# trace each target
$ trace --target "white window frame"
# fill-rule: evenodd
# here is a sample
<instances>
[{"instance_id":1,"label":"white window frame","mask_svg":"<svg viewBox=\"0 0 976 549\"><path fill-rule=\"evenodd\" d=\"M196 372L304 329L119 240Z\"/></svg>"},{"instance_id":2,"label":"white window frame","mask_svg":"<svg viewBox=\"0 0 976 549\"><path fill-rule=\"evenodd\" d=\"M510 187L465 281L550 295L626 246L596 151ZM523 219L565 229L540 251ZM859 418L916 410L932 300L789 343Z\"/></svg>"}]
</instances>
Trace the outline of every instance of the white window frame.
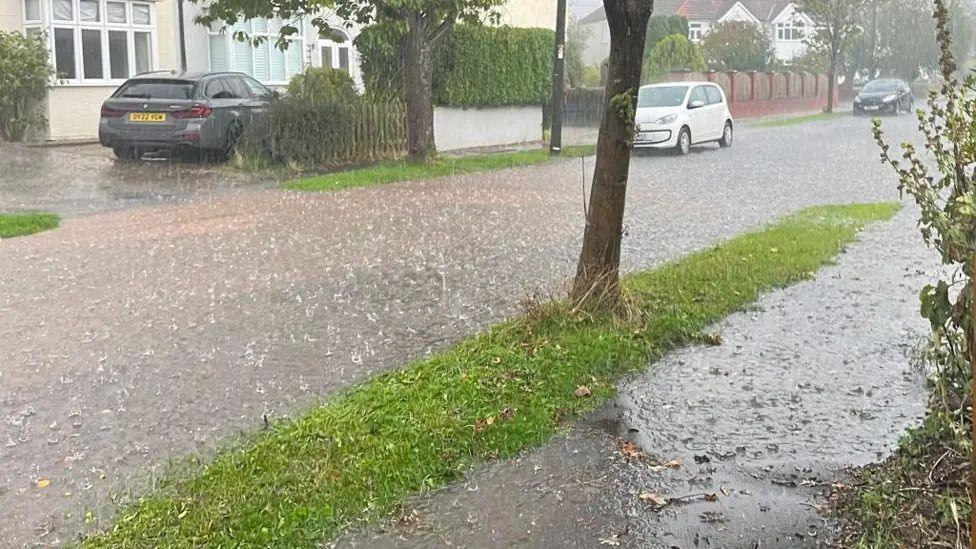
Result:
<instances>
[{"instance_id":1,"label":"white window frame","mask_svg":"<svg viewBox=\"0 0 976 549\"><path fill-rule=\"evenodd\" d=\"M689 40L693 42L697 42L701 40L703 36L703 27L702 23L696 22L688 22L688 36Z\"/></svg>"},{"instance_id":2,"label":"white window frame","mask_svg":"<svg viewBox=\"0 0 976 549\"><path fill-rule=\"evenodd\" d=\"M320 66L324 67L328 66L337 70L343 70L339 67L340 61L339 49L344 49L347 53L347 61L348 65L346 72L351 76L356 65L355 54L355 50L352 44L352 40L348 32L340 29L333 29L333 32L338 32L345 36L345 40L340 43L330 38L318 38L317 43L320 60ZM333 58L327 61L322 56L322 47L327 47L331 48ZM333 61L334 59L335 65L333 68Z\"/></svg>"},{"instance_id":3,"label":"white window frame","mask_svg":"<svg viewBox=\"0 0 976 549\"><path fill-rule=\"evenodd\" d=\"M791 19L775 23L775 36L777 41L784 42L798 42L804 39L806 31L806 25L802 20L796 19Z\"/></svg>"},{"instance_id":4,"label":"white window frame","mask_svg":"<svg viewBox=\"0 0 976 549\"><path fill-rule=\"evenodd\" d=\"M135 75L135 33L148 33L150 42L149 71L158 70L158 50L157 13L155 1L111 0L97 0L99 7L99 22L80 21L80 8L81 0L72 0L73 19L69 21L53 20L53 0L40 0L41 20L26 20L26 0L18 0L24 5L24 33L36 29L45 33L52 64L56 65L54 29L69 29L73 34L75 78L55 78L54 85L67 87L76 86L118 86L128 78ZM84 78L84 54L82 44L82 30L97 30L100 35L102 70L102 78ZM109 31L120 31L126 33L128 75L123 78L112 78L109 45ZM107 2L119 2L125 4L126 16L126 23L108 23L107 18ZM134 4L149 6L150 24L137 24L133 22L132 13Z\"/></svg>"},{"instance_id":5,"label":"white window frame","mask_svg":"<svg viewBox=\"0 0 976 549\"><path fill-rule=\"evenodd\" d=\"M207 49L208 53L207 66L211 71L215 70L212 65L211 37L219 36L223 38L227 59L228 71L237 71L234 31L243 30L248 34L248 38L263 37L267 42L269 49L269 65L270 63L270 48L277 48L276 43L278 35L278 29L285 23L280 19L275 18L266 20L266 31L254 32L253 20L244 21L239 24L247 25L245 29L227 27L223 22L217 22L208 30ZM299 25L298 32L288 37L289 47L283 53L283 67L285 80L266 80L256 76L254 48L251 44L251 70L244 73L267 86L286 86L292 75L303 73L307 64L304 53L305 43L305 26L303 21L293 22L287 24ZM288 54L292 49L298 47L301 53L301 65L294 71L290 73L290 58Z\"/></svg>"}]
</instances>

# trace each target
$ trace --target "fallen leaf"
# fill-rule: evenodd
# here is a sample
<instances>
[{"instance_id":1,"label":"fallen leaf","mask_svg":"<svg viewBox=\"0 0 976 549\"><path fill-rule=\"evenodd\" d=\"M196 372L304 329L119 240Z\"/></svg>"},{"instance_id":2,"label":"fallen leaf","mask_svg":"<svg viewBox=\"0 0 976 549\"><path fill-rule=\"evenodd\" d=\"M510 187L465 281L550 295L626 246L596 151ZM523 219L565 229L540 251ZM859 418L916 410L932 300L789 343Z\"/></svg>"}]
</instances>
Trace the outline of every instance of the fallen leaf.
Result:
<instances>
[{"instance_id":1,"label":"fallen leaf","mask_svg":"<svg viewBox=\"0 0 976 549\"><path fill-rule=\"evenodd\" d=\"M681 468L683 464L682 460L678 459L673 459L666 462L657 464L649 467L652 472L657 472L661 471L665 469L676 469Z\"/></svg>"},{"instance_id":2,"label":"fallen leaf","mask_svg":"<svg viewBox=\"0 0 976 549\"><path fill-rule=\"evenodd\" d=\"M619 443L619 450L621 454L628 458L633 459L643 460L647 458L647 454L640 450L639 446L635 443L631 441Z\"/></svg>"},{"instance_id":3,"label":"fallen leaf","mask_svg":"<svg viewBox=\"0 0 976 549\"><path fill-rule=\"evenodd\" d=\"M48 479L44 478L37 480L37 487L42 489L46 488L50 485L51 481Z\"/></svg>"},{"instance_id":4,"label":"fallen leaf","mask_svg":"<svg viewBox=\"0 0 976 549\"><path fill-rule=\"evenodd\" d=\"M592 394L589 388L584 385L580 385L574 392L574 396L578 398L586 398L591 396Z\"/></svg>"},{"instance_id":5,"label":"fallen leaf","mask_svg":"<svg viewBox=\"0 0 976 549\"><path fill-rule=\"evenodd\" d=\"M718 501L718 497L716 493L712 493L710 494L706 493L704 496L705 501L710 502L716 502Z\"/></svg>"},{"instance_id":6,"label":"fallen leaf","mask_svg":"<svg viewBox=\"0 0 976 549\"><path fill-rule=\"evenodd\" d=\"M721 489L720 490L723 495L727 497L731 495L731 491L730 491L723 486L719 488Z\"/></svg>"},{"instance_id":7,"label":"fallen leaf","mask_svg":"<svg viewBox=\"0 0 976 549\"><path fill-rule=\"evenodd\" d=\"M708 456L703 454L704 455L694 455L694 459L695 463L699 464L704 463L708 463L711 461L709 457Z\"/></svg>"},{"instance_id":8,"label":"fallen leaf","mask_svg":"<svg viewBox=\"0 0 976 549\"><path fill-rule=\"evenodd\" d=\"M511 408L504 408L499 414L499 418L503 421L508 421L514 418L515 414L515 410Z\"/></svg>"},{"instance_id":9,"label":"fallen leaf","mask_svg":"<svg viewBox=\"0 0 976 549\"><path fill-rule=\"evenodd\" d=\"M772 253L778 253L778 248L774 247L772 247L768 250Z\"/></svg>"},{"instance_id":10,"label":"fallen leaf","mask_svg":"<svg viewBox=\"0 0 976 549\"><path fill-rule=\"evenodd\" d=\"M637 497L642 501L651 505L656 508L662 508L668 504L668 500L664 497L654 493L648 492L644 492Z\"/></svg>"},{"instance_id":11,"label":"fallen leaf","mask_svg":"<svg viewBox=\"0 0 976 549\"><path fill-rule=\"evenodd\" d=\"M485 423L481 420L480 419L475 421L475 423L474 428L475 432L479 432L483 431L485 427Z\"/></svg>"},{"instance_id":12,"label":"fallen leaf","mask_svg":"<svg viewBox=\"0 0 976 549\"><path fill-rule=\"evenodd\" d=\"M489 416L485 421L486 425L490 426L494 424L495 420L494 416Z\"/></svg>"}]
</instances>

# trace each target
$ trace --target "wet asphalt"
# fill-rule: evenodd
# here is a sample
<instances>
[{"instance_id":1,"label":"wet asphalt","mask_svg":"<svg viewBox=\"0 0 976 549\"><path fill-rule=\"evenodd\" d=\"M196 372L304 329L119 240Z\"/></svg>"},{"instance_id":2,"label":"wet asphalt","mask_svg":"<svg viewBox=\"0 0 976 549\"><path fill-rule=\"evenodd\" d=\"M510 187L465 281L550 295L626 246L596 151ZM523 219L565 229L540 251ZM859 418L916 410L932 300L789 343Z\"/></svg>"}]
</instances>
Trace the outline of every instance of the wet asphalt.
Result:
<instances>
[{"instance_id":1,"label":"wet asphalt","mask_svg":"<svg viewBox=\"0 0 976 549\"><path fill-rule=\"evenodd\" d=\"M298 194L242 182L220 170L123 164L96 155L80 158L69 150L54 150L51 162L32 162L17 149L0 148L0 179L0 210L48 208L69 216L58 230L0 243L0 536L5 546L60 545L109 520L116 505L145 490L167 460L195 452L206 453L238 433L314 405L339 388L431 352L512 314L526 293L559 295L572 272L581 236L583 193L592 163L575 159L525 168L326 194ZM808 205L897 199L893 177L878 165L868 120L840 119L794 126L741 130L732 150L703 147L688 157L642 156L633 160L623 254L626 270L657 265ZM698 445L726 436L706 398L720 388L729 413L756 414L747 398L710 372L687 376L670 358L654 368L643 386L628 402L625 387L617 417L575 431L521 461L528 463L567 448L592 460L567 461L566 476L593 466L596 497L580 497L581 520L605 520L605 536L634 531L633 539L664 540L655 518L631 519L633 498L601 499L604 493L626 494L627 487L604 489L612 474L602 470L623 424L660 438L637 439L664 457L692 452L684 439L702 432ZM897 392L905 374L905 357L892 355L871 373L906 413L896 418L871 410L891 423L890 430L852 427L874 457L916 416L921 390ZM812 380L824 394L793 388L811 417L842 416L835 403L855 387ZM755 396L774 398L759 388L789 389L779 360L769 360L751 376ZM784 469L812 460L801 444L790 459L789 421L772 421ZM536 530L590 547L594 542L566 525L578 523L568 511ZM896 251L914 249L910 218L886 226ZM804 423L805 434L826 441L843 423L816 421ZM697 403L665 430L663 401L677 407L687 399ZM900 349L906 334L880 325L884 337L875 345ZM867 270L861 292L890 291L889 283ZM763 458L732 460L722 475L769 464ZM915 326L914 281L911 291L899 322ZM865 324L847 299L829 303L850 315L852 327ZM898 139L910 136L910 119L888 120ZM818 343L825 357L843 356L848 344ZM906 257L924 269L936 260L916 250ZM794 314L825 315L812 300ZM486 546L493 538L472 535L465 544ZM504 472L491 467L474 474L504 479ZM499 502L518 501L514 490L495 494ZM676 475L703 475L687 461ZM148 187L147 196L132 201L127 191ZM742 441L732 437L721 452L736 450ZM726 344L708 352L728 352L734 338L726 334ZM755 418L742 439L765 424ZM857 461L838 453L837 463ZM788 333L794 320L779 320ZM691 528L674 522L677 533Z\"/></svg>"}]
</instances>

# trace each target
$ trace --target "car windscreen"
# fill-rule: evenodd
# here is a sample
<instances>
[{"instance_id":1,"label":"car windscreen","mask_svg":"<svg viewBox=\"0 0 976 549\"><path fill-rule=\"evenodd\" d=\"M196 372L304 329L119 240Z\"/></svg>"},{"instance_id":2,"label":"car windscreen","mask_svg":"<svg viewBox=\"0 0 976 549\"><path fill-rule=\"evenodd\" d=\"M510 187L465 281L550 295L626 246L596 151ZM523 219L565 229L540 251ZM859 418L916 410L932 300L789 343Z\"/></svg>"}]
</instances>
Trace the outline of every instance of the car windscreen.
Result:
<instances>
[{"instance_id":1,"label":"car windscreen","mask_svg":"<svg viewBox=\"0 0 976 549\"><path fill-rule=\"evenodd\" d=\"M656 87L644 88L640 89L638 97L638 108L667 107L674 107L682 104L687 93L688 86L658 86Z\"/></svg>"},{"instance_id":2,"label":"car windscreen","mask_svg":"<svg viewBox=\"0 0 976 549\"><path fill-rule=\"evenodd\" d=\"M121 98L156 99L185 100L194 98L195 82L176 80L132 80L124 83L115 96Z\"/></svg>"},{"instance_id":3,"label":"car windscreen","mask_svg":"<svg viewBox=\"0 0 976 549\"><path fill-rule=\"evenodd\" d=\"M873 93L880 92L893 92L898 90L898 81L894 80L876 80L867 83L862 89L863 92Z\"/></svg>"}]
</instances>

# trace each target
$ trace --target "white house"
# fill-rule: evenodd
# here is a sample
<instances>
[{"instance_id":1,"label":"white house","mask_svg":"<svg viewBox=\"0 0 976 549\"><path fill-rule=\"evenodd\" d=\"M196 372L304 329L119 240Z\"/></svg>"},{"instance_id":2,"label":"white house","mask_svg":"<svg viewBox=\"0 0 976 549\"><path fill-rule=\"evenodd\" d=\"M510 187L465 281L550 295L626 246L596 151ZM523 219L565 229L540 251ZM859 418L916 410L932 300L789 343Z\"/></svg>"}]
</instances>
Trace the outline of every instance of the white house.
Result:
<instances>
[{"instance_id":1,"label":"white house","mask_svg":"<svg viewBox=\"0 0 976 549\"><path fill-rule=\"evenodd\" d=\"M813 23L808 17L797 10L794 3L786 0L656 0L653 16L682 16L688 21L688 36L693 41L700 41L715 24L727 21L749 21L763 28L770 36L776 57L787 63L804 52L803 40L806 33L813 28ZM581 19L580 23L587 29L588 37L583 56L586 64L601 64L609 55L609 28L604 10L600 7Z\"/></svg>"},{"instance_id":2,"label":"white house","mask_svg":"<svg viewBox=\"0 0 976 549\"><path fill-rule=\"evenodd\" d=\"M49 125L41 140L91 140L97 138L100 105L125 79L138 73L155 70L179 70L181 65L180 32L177 0L0 0L0 30L45 34L53 65L62 77L50 90L42 106ZM358 54L352 44L359 29L332 17L333 31L321 37L313 26L300 21L302 32L292 38L286 51L277 50L269 40L258 46L233 40L230 33L195 25L193 20L203 7L183 1L183 39L188 71L231 70L245 72L270 85L284 85L294 75L308 67L326 65L349 71L354 80L361 84ZM510 0L499 8L501 23L513 26L555 28L555 2L548 0ZM273 36L282 22L275 20L252 20L237 24L233 30L245 30L249 34Z\"/></svg>"}]
</instances>

